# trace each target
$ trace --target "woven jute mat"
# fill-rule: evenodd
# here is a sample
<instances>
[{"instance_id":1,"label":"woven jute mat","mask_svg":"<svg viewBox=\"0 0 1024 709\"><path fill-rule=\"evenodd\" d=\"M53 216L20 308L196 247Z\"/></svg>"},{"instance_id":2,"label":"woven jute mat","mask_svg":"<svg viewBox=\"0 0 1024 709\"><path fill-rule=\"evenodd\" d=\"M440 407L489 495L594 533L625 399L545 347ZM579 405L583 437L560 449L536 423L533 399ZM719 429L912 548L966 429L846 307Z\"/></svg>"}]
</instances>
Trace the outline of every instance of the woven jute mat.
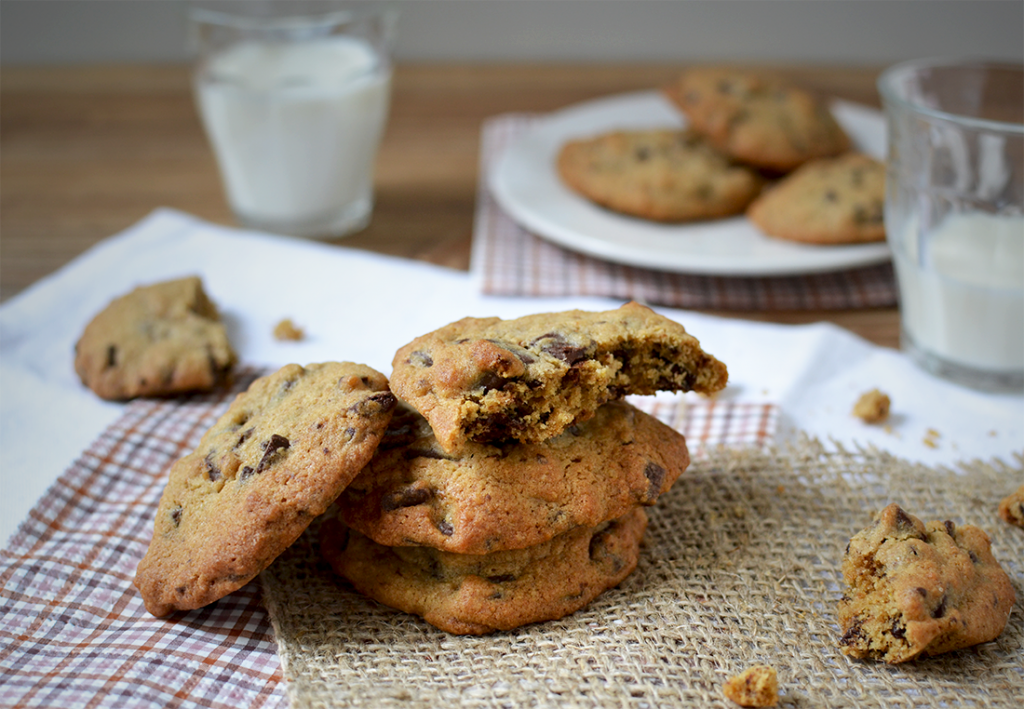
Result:
<instances>
[{"instance_id":1,"label":"woven jute mat","mask_svg":"<svg viewBox=\"0 0 1024 709\"><path fill-rule=\"evenodd\" d=\"M781 706L1020 707L1024 693L1024 531L999 520L997 502L1024 481L1024 455L1010 461L976 462L954 470L915 466L878 451L826 448L812 440L784 449L710 449L654 506L638 569L619 586L568 618L481 637L452 636L362 596L337 579L320 559L311 533L262 575L265 599L271 615L293 707L736 707L720 693L724 680L753 664L770 664L778 670ZM870 523L873 513L893 500L924 521L938 519L978 525L990 533L994 553L1014 582L1018 601L999 639L958 652L895 666L848 658L839 651L835 605L843 590L840 563L850 536Z\"/></svg>"}]
</instances>

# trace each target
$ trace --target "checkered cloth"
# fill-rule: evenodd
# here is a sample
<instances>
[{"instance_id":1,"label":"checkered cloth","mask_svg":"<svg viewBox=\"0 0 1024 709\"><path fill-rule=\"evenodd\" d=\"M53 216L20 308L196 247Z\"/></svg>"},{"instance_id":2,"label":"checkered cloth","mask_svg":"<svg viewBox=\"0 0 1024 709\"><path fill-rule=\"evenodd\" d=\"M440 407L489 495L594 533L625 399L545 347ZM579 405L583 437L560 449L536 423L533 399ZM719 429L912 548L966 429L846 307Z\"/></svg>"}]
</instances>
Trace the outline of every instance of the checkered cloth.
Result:
<instances>
[{"instance_id":1,"label":"checkered cloth","mask_svg":"<svg viewBox=\"0 0 1024 709\"><path fill-rule=\"evenodd\" d=\"M0 556L0 706L93 707L287 707L283 677L273 634L256 582L205 608L159 620L148 615L132 583L136 567L145 552L152 533L152 522L170 464L192 449L237 393L247 387L259 372L248 369L239 375L233 390L172 400L136 400L71 466L37 504ZM773 406L709 401L694 396L633 398L633 403L687 434L694 457L706 446L718 443L766 444L774 434L777 409Z\"/></svg>"},{"instance_id":2,"label":"checkered cloth","mask_svg":"<svg viewBox=\"0 0 1024 709\"><path fill-rule=\"evenodd\" d=\"M481 166L473 244L484 293L509 296L605 296L687 309L764 311L773 310L820 310L894 306L896 302L896 286L891 263L836 272L782 277L741 277L698 275L663 272L607 262L557 246L525 230L504 213L486 187L486 177L494 160L512 141L525 133L537 119L534 115L506 114L485 121L482 132Z\"/></svg>"}]
</instances>

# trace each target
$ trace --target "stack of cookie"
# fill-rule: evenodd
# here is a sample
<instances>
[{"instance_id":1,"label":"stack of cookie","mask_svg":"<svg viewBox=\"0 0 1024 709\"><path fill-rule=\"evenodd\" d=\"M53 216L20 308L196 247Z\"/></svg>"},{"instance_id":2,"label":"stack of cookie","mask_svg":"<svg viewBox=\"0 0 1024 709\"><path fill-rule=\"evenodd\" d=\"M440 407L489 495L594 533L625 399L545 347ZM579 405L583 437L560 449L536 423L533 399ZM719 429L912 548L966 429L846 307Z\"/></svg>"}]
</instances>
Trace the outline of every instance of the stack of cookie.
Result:
<instances>
[{"instance_id":1,"label":"stack of cookie","mask_svg":"<svg viewBox=\"0 0 1024 709\"><path fill-rule=\"evenodd\" d=\"M745 214L766 235L807 243L830 244L878 241L885 239L883 215L885 164L868 156L851 152L851 140L826 106L808 92L767 76L722 67L698 67L685 72L663 93L686 118L687 129L619 130L566 142L556 160L559 174L569 187L599 205L632 216L664 222L681 222Z\"/></svg>"},{"instance_id":2,"label":"stack of cookie","mask_svg":"<svg viewBox=\"0 0 1024 709\"><path fill-rule=\"evenodd\" d=\"M417 339L396 353L392 381L365 365L343 362L287 366L254 382L203 436L197 448L173 465L154 520L154 536L134 578L148 611L158 616L204 606L243 586L271 563L330 507L334 511L321 525L321 554L358 589L388 605L419 615L449 632L478 634L565 616L621 581L634 569L647 521L643 509L668 490L689 463L685 441L679 433L621 400L626 394L652 394L660 390L714 392L726 386L727 370L678 324L632 302L616 310L600 313L573 311L511 320L467 318Z\"/></svg>"},{"instance_id":3,"label":"stack of cookie","mask_svg":"<svg viewBox=\"0 0 1024 709\"><path fill-rule=\"evenodd\" d=\"M396 353L390 386L401 402L374 458L341 494L333 517L321 527L321 552L335 570L365 594L452 633L479 634L568 615L623 580L636 566L647 519L644 510L671 486L689 464L686 443L679 433L620 399L626 394L652 394L660 390L716 392L726 385L726 366L707 354L681 326L633 302L617 310L599 313L575 311L509 320L466 318L413 341Z\"/></svg>"}]
</instances>

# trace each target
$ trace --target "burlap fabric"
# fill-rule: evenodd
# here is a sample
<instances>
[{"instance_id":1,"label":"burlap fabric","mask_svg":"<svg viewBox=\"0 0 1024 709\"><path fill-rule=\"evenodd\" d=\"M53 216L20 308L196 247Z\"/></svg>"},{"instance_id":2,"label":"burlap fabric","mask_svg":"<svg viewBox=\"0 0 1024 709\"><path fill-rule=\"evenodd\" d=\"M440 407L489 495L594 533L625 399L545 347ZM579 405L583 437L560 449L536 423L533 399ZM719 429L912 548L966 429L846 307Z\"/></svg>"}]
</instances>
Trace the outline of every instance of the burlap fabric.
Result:
<instances>
[{"instance_id":1,"label":"burlap fabric","mask_svg":"<svg viewBox=\"0 0 1024 709\"><path fill-rule=\"evenodd\" d=\"M808 440L785 450L719 448L707 451L650 512L650 523L639 567L625 582L569 618L482 637L455 637L363 597L335 579L318 557L311 534L263 575L264 598L272 618L293 709L312 707L595 707L732 706L720 691L725 679L758 662L777 668L782 706L1021 707L1024 688L1024 531L1002 522L995 513L999 499L1024 481L1024 456L1011 462L973 463L957 471L912 465L876 450L836 450ZM896 666L850 659L839 651L835 604L842 592L841 559L850 536L870 522L872 513L894 500L918 517L976 524L991 533L995 555L1013 579L1018 599L1007 627L998 640L955 653Z\"/></svg>"}]
</instances>

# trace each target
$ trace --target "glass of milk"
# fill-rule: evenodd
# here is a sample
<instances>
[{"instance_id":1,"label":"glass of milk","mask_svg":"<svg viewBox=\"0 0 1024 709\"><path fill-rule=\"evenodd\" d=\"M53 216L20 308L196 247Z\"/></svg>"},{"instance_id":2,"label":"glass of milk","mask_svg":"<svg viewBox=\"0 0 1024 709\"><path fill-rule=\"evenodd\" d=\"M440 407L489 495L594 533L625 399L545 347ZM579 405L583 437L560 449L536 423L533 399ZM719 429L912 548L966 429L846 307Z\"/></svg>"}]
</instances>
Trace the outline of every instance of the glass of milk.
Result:
<instances>
[{"instance_id":1,"label":"glass of milk","mask_svg":"<svg viewBox=\"0 0 1024 709\"><path fill-rule=\"evenodd\" d=\"M193 80L198 109L222 175L227 200L241 225L270 232L316 238L334 238L366 228L372 215L374 170L377 151L387 119L392 71L390 57L395 19L395 8L384 2L245 1L199 3L190 9L191 32L198 54Z\"/></svg>"},{"instance_id":2,"label":"glass of milk","mask_svg":"<svg viewBox=\"0 0 1024 709\"><path fill-rule=\"evenodd\" d=\"M887 117L888 137L886 227L899 287L902 348L928 371L968 386L991 390L1024 390L1024 67L983 61L932 59L902 63L885 70L877 81Z\"/></svg>"}]
</instances>

